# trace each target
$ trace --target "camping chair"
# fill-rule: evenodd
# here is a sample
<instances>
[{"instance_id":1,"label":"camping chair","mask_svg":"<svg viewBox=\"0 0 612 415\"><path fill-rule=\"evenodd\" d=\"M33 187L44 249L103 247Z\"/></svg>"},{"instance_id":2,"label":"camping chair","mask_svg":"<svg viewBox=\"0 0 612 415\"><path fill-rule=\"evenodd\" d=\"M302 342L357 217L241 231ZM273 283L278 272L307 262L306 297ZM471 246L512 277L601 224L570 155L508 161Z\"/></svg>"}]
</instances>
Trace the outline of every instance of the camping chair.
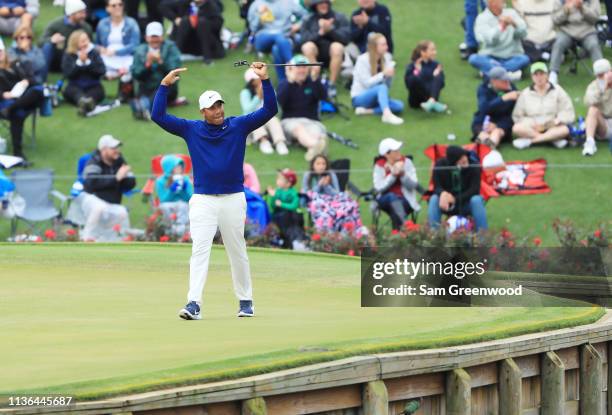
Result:
<instances>
[{"instance_id":1,"label":"camping chair","mask_svg":"<svg viewBox=\"0 0 612 415\"><path fill-rule=\"evenodd\" d=\"M578 42L574 42L566 52L566 56L569 67L568 72L572 74L577 74L578 64L580 63L588 74L592 76L593 74L591 67L587 64L585 60L588 56L585 50L578 46ZM608 22L607 15L601 15L595 25L600 46L603 47L607 39L608 33Z\"/></svg>"},{"instance_id":2,"label":"camping chair","mask_svg":"<svg viewBox=\"0 0 612 415\"><path fill-rule=\"evenodd\" d=\"M143 196L143 201L151 201L153 207L157 207L159 204L157 197L151 198L155 190L155 180L164 173L161 164L161 160L166 155L156 155L151 160L151 169L152 175L143 187L141 192ZM192 169L192 162L189 155L181 154L176 154L176 156L182 159L184 163L184 170L183 174L187 175L191 175Z\"/></svg>"},{"instance_id":3,"label":"camping chair","mask_svg":"<svg viewBox=\"0 0 612 415\"><path fill-rule=\"evenodd\" d=\"M18 222L22 221L26 223L33 234L36 229L36 223L52 220L57 221L61 220L65 203L69 198L58 191L53 189L53 171L49 169L42 169L40 170L18 170L13 172L11 176L15 187L15 192L21 196L25 202L25 208L23 212L17 214L13 219L11 223L11 235L14 239L17 231ZM52 196L59 200L60 204L59 210L55 205L50 196Z\"/></svg>"},{"instance_id":4,"label":"camping chair","mask_svg":"<svg viewBox=\"0 0 612 415\"><path fill-rule=\"evenodd\" d=\"M20 110L18 115L24 118L31 117L31 130L29 135L24 130L24 135L29 138L32 149L36 149L36 137L37 117L40 107L30 111ZM10 136L10 121L6 118L0 118L0 125L4 131L7 136ZM2 102L5 105L0 105L1 108L11 103L14 100L6 100Z\"/></svg>"}]
</instances>

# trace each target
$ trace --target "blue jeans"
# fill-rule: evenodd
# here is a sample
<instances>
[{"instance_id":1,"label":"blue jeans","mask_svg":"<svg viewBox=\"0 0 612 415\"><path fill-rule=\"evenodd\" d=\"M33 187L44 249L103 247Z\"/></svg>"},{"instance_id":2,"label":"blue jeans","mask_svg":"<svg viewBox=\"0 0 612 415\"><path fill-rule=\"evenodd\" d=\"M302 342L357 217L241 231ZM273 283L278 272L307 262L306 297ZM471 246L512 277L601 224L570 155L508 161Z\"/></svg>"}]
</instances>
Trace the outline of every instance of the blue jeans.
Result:
<instances>
[{"instance_id":1,"label":"blue jeans","mask_svg":"<svg viewBox=\"0 0 612 415\"><path fill-rule=\"evenodd\" d=\"M379 197L377 200L378 206L390 216L393 229L400 229L402 226L404 221L413 210L407 200L403 197L391 192L387 192Z\"/></svg>"},{"instance_id":2,"label":"blue jeans","mask_svg":"<svg viewBox=\"0 0 612 415\"><path fill-rule=\"evenodd\" d=\"M467 47L477 49L478 47L478 43L475 37L474 30L474 24L479 12L479 8L478 7L480 2L480 7L483 11L486 7L486 6L483 0L464 0L465 20L464 22L465 26L465 41Z\"/></svg>"},{"instance_id":3,"label":"blue jeans","mask_svg":"<svg viewBox=\"0 0 612 415\"><path fill-rule=\"evenodd\" d=\"M479 194L471 197L469 204L469 212L467 212L474 220L476 231L488 229L488 225L484 200ZM439 206L439 195L432 195L429 201L428 210L428 220L431 227L435 229L440 226L441 218L443 213Z\"/></svg>"},{"instance_id":4,"label":"blue jeans","mask_svg":"<svg viewBox=\"0 0 612 415\"><path fill-rule=\"evenodd\" d=\"M371 88L352 98L352 103L353 107L364 107L369 109L373 109L375 113L382 114L383 110L390 108L393 113L399 113L404 109L404 105L402 101L389 98L389 87L386 83L382 83Z\"/></svg>"},{"instance_id":5,"label":"blue jeans","mask_svg":"<svg viewBox=\"0 0 612 415\"><path fill-rule=\"evenodd\" d=\"M478 54L473 54L468 58L469 63L485 75L495 66L503 66L507 71L512 72L517 71L530 64L530 60L526 54L517 55L507 59L497 58L490 56Z\"/></svg>"},{"instance_id":6,"label":"blue jeans","mask_svg":"<svg viewBox=\"0 0 612 415\"><path fill-rule=\"evenodd\" d=\"M257 51L265 53L272 53L274 63L278 64L287 63L292 57L292 44L288 37L278 34L260 32L255 35L255 39L254 46ZM279 80L284 80L286 77L284 67L275 67Z\"/></svg>"}]
</instances>

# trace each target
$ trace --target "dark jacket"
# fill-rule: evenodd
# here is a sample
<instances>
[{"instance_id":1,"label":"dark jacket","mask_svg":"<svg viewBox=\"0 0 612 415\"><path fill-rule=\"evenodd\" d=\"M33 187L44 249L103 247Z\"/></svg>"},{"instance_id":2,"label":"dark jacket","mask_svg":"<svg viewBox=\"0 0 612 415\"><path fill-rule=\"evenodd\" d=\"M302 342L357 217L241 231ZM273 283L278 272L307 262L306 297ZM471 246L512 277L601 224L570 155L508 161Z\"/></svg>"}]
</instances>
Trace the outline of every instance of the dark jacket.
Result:
<instances>
[{"instance_id":1,"label":"dark jacket","mask_svg":"<svg viewBox=\"0 0 612 415\"><path fill-rule=\"evenodd\" d=\"M310 15L303 23L301 29L301 39L304 44L309 41L316 42L321 37L319 34L319 19L323 18L327 19L332 18L334 19L333 29L322 37L333 42L338 42L344 45L348 44L351 40L350 35L350 24L347 18L344 14L330 10L327 16L318 15L316 12Z\"/></svg>"},{"instance_id":2,"label":"dark jacket","mask_svg":"<svg viewBox=\"0 0 612 415\"><path fill-rule=\"evenodd\" d=\"M101 79L104 75L106 71L105 65L99 53L93 48L89 51L87 64L81 65L77 65L78 55L65 53L62 60L62 71L65 78L68 79L69 83L83 89L90 88L101 83Z\"/></svg>"},{"instance_id":3,"label":"dark jacket","mask_svg":"<svg viewBox=\"0 0 612 415\"><path fill-rule=\"evenodd\" d=\"M429 61L427 62L422 62L421 69L419 73L415 75L415 64L411 63L406 67L406 71L404 77L405 85L407 89L411 89L412 85L419 80L426 84L428 87L433 82L434 78L433 74L435 70L440 63L436 61ZM442 78L442 85L444 85L444 72L442 71L439 76Z\"/></svg>"},{"instance_id":4,"label":"dark jacket","mask_svg":"<svg viewBox=\"0 0 612 415\"><path fill-rule=\"evenodd\" d=\"M166 40L161 44L160 53L163 63L160 65L156 63L148 68L145 65L149 48L148 44L144 43L138 46L135 51L133 63L131 69L132 74L134 78L138 83L138 94L141 95L143 94L148 95L153 93L158 87L162 79L172 70L181 66L181 55L179 50L175 43L170 40Z\"/></svg>"},{"instance_id":5,"label":"dark jacket","mask_svg":"<svg viewBox=\"0 0 612 415\"><path fill-rule=\"evenodd\" d=\"M159 10L163 17L168 18L172 23L176 18L190 16L190 8L191 0L163 0L159 6ZM218 0L209 0L198 7L198 14L199 18L205 18L209 20L219 20L223 23L223 4Z\"/></svg>"},{"instance_id":6,"label":"dark jacket","mask_svg":"<svg viewBox=\"0 0 612 415\"><path fill-rule=\"evenodd\" d=\"M282 118L288 118L303 117L315 120L319 120L319 116L318 112L319 106L319 102L326 98L326 91L320 79L314 81L309 76L303 84L294 83L290 83L286 80L281 81L277 90L278 103L280 104L282 111Z\"/></svg>"},{"instance_id":7,"label":"dark jacket","mask_svg":"<svg viewBox=\"0 0 612 415\"><path fill-rule=\"evenodd\" d=\"M508 131L512 130L513 123L512 114L516 101L505 101L501 98L505 93L517 90L516 85L512 84L510 91L497 91L490 86L489 81L486 80L479 86L477 94L478 104L478 109L474 116L472 123L472 130L475 135L480 131L486 115L490 115L491 122L495 123L498 127Z\"/></svg>"},{"instance_id":8,"label":"dark jacket","mask_svg":"<svg viewBox=\"0 0 612 415\"><path fill-rule=\"evenodd\" d=\"M439 195L444 191L451 193L455 198L455 206L447 213L465 215L470 212L470 208L469 204L471 197L480 194L480 184L481 168L470 161L470 166L466 168L461 168L456 167L456 163L463 154L470 156L467 151L457 146L449 146L447 150L447 157L438 160L435 164L433 174L434 194Z\"/></svg>"},{"instance_id":9,"label":"dark jacket","mask_svg":"<svg viewBox=\"0 0 612 415\"><path fill-rule=\"evenodd\" d=\"M389 48L389 52L393 54L393 45L391 23L391 15L388 8L385 6L377 3L373 9L365 11L369 18L368 22L362 29L353 22L352 17L360 14L365 9L359 8L352 13L351 20L351 39L358 47L363 54L367 48L367 40L368 34L374 32L383 34L387 41Z\"/></svg>"},{"instance_id":10,"label":"dark jacket","mask_svg":"<svg viewBox=\"0 0 612 415\"><path fill-rule=\"evenodd\" d=\"M9 68L7 69L0 70L0 95L5 92L9 91L19 82L25 79L27 79L31 85L35 84L34 76L31 65L27 62L22 62L18 60L12 62Z\"/></svg>"},{"instance_id":11,"label":"dark jacket","mask_svg":"<svg viewBox=\"0 0 612 415\"><path fill-rule=\"evenodd\" d=\"M136 181L134 177L126 177L118 183L115 176L120 167L127 162L121 156L110 166L103 162L99 150L96 150L86 165L83 172L84 181L84 191L95 195L106 202L120 205L123 192L133 189L136 185Z\"/></svg>"},{"instance_id":12,"label":"dark jacket","mask_svg":"<svg viewBox=\"0 0 612 415\"><path fill-rule=\"evenodd\" d=\"M62 16L52 21L46 28L43 35L42 39L40 43L41 45L50 41L50 39L55 33L59 33L63 35L66 39L63 46L67 45L69 37L74 31L79 29L83 30L88 34L90 39L94 39L92 27L88 23L84 22L81 24L76 26L71 24L66 16Z\"/></svg>"}]
</instances>

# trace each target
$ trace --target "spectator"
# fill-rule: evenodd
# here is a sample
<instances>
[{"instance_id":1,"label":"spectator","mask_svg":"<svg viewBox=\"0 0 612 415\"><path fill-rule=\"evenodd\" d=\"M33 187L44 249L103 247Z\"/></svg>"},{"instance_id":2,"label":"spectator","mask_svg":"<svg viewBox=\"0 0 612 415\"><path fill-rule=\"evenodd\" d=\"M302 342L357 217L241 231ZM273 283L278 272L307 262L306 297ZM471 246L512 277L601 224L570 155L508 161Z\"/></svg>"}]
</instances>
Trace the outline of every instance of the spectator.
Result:
<instances>
[{"instance_id":1,"label":"spectator","mask_svg":"<svg viewBox=\"0 0 612 415\"><path fill-rule=\"evenodd\" d=\"M357 115L376 114L382 114L381 122L397 125L402 124L405 120L393 114L403 111L404 105L400 100L390 99L389 91L392 79L395 74L395 62L389 52L386 38L380 33L371 33L368 40L368 51L358 57L354 70L351 91L352 104Z\"/></svg>"},{"instance_id":2,"label":"spectator","mask_svg":"<svg viewBox=\"0 0 612 415\"><path fill-rule=\"evenodd\" d=\"M522 43L526 54L530 59L531 62L546 61L550 60L550 55L556 34L552 17L552 13L555 0L513 0L513 7L525 21L527 28L527 34Z\"/></svg>"},{"instance_id":3,"label":"spectator","mask_svg":"<svg viewBox=\"0 0 612 415\"><path fill-rule=\"evenodd\" d=\"M189 177L184 174L184 162L181 158L174 155L167 155L162 158L161 163L163 174L156 179L155 186L158 197L160 202L159 207L165 217L171 220L171 227L170 232L176 235L183 235L187 229L189 222L189 208L188 203L194 191L193 185Z\"/></svg>"},{"instance_id":4,"label":"spectator","mask_svg":"<svg viewBox=\"0 0 612 415\"><path fill-rule=\"evenodd\" d=\"M307 194L309 200L308 205L308 210L311 216L314 227L319 231L336 232L359 230L362 226L358 203L346 193L341 191L336 174L330 168L328 158L323 155L317 155L310 163L310 169L303 177L302 192Z\"/></svg>"},{"instance_id":5,"label":"spectator","mask_svg":"<svg viewBox=\"0 0 612 415\"><path fill-rule=\"evenodd\" d=\"M478 104L478 109L474 116L472 123L472 131L476 142L485 144L492 148L497 147L504 138L511 138L513 122L512 117L512 112L520 93L510 81L509 73L502 66L495 66L488 74L483 83L479 86L477 94Z\"/></svg>"},{"instance_id":6,"label":"spectator","mask_svg":"<svg viewBox=\"0 0 612 415\"><path fill-rule=\"evenodd\" d=\"M123 0L106 0L106 9L109 15L108 17L102 19L97 26L96 35L97 48L104 62L106 69L106 77L109 79L115 79L120 77L124 77L123 82L129 81L130 74L130 70L133 60L133 56L135 49L140 43L140 31L137 21L129 17L124 16L124 5Z\"/></svg>"},{"instance_id":7,"label":"spectator","mask_svg":"<svg viewBox=\"0 0 612 415\"><path fill-rule=\"evenodd\" d=\"M374 0L358 0L359 8L352 13L351 20L351 39L357 46L361 54L365 53L367 48L368 36L371 33L380 33L384 35L387 40L390 53L393 53L393 43L392 34L391 15L388 8Z\"/></svg>"},{"instance_id":8,"label":"spectator","mask_svg":"<svg viewBox=\"0 0 612 415\"><path fill-rule=\"evenodd\" d=\"M34 19L39 15L39 0L0 0L0 34L6 36L14 34L18 27L25 27L32 29Z\"/></svg>"},{"instance_id":9,"label":"spectator","mask_svg":"<svg viewBox=\"0 0 612 415\"><path fill-rule=\"evenodd\" d=\"M31 165L23 152L23 130L25 118L33 111L40 106L43 99L43 94L42 89L36 82L32 66L29 61L14 60L10 61L3 42L0 42L0 91L1 95L0 106L0 116L9 121L13 148L13 154L24 159L23 166L27 167Z\"/></svg>"},{"instance_id":10,"label":"spectator","mask_svg":"<svg viewBox=\"0 0 612 415\"><path fill-rule=\"evenodd\" d=\"M170 71L180 67L181 63L180 51L173 41L164 39L163 28L160 22L150 22L146 28L146 42L137 47L134 54L134 59L131 71L136 83L136 98L132 103L133 114L136 119L150 120L150 113L154 96L161 81ZM169 102L175 102L178 97L178 83L169 86L168 96Z\"/></svg>"},{"instance_id":11,"label":"spectator","mask_svg":"<svg viewBox=\"0 0 612 415\"><path fill-rule=\"evenodd\" d=\"M254 43L255 49L259 52L268 53L272 53L274 63L278 64L283 63L287 63L292 57L293 41L292 37L300 31L301 24L292 22L292 16L303 17L305 11L293 0L255 0L249 8L248 15L249 28L254 37ZM277 74L279 82L285 79L286 75L282 67L276 67Z\"/></svg>"},{"instance_id":12,"label":"spectator","mask_svg":"<svg viewBox=\"0 0 612 415\"><path fill-rule=\"evenodd\" d=\"M465 18L463 19L464 35L464 41L460 46L461 59L466 60L472 55L478 52L478 43L474 31L474 25L479 13L479 6L483 11L486 7L485 0L464 0L464 4Z\"/></svg>"},{"instance_id":13,"label":"spectator","mask_svg":"<svg viewBox=\"0 0 612 415\"><path fill-rule=\"evenodd\" d=\"M79 115L84 116L95 108L95 106L105 98L105 93L101 80L106 71L103 60L91 42L88 35L85 31L79 30L72 33L68 40L68 45L62 63L63 76L68 80L68 84L64 90L63 95L67 101L77 106Z\"/></svg>"},{"instance_id":14,"label":"spectator","mask_svg":"<svg viewBox=\"0 0 612 415\"><path fill-rule=\"evenodd\" d=\"M435 60L437 53L436 45L430 40L420 41L412 53L411 63L407 66L404 79L406 87L409 92L408 103L413 108L421 108L427 112L433 112L442 113L447 110L447 105L439 102L440 91L445 87L445 78L442 65Z\"/></svg>"},{"instance_id":15,"label":"spectator","mask_svg":"<svg viewBox=\"0 0 612 415\"><path fill-rule=\"evenodd\" d=\"M599 44L596 24L600 17L600 4L599 0L555 0L555 5L553 11L553 21L557 28L557 35L552 48L550 80L555 85L558 81L558 75L565 51L576 43L589 52L592 61L595 61L603 57L601 49Z\"/></svg>"},{"instance_id":16,"label":"spectator","mask_svg":"<svg viewBox=\"0 0 612 415\"><path fill-rule=\"evenodd\" d=\"M145 0L146 10L146 22L147 24L153 21L161 22L163 18L160 12L159 7L160 0ZM127 15L132 18L138 22L140 21L139 9L141 0L125 0L125 7Z\"/></svg>"},{"instance_id":17,"label":"spectator","mask_svg":"<svg viewBox=\"0 0 612 415\"><path fill-rule=\"evenodd\" d=\"M533 84L522 91L517 101L512 115L514 123L513 132L518 138L513 141L514 148L523 149L535 144L549 142L558 148L563 148L567 146L570 133L569 125L575 121L575 113L571 99L565 91L558 85L554 85L548 81L548 70L545 63L537 62L531 66Z\"/></svg>"},{"instance_id":18,"label":"spectator","mask_svg":"<svg viewBox=\"0 0 612 415\"><path fill-rule=\"evenodd\" d=\"M254 168L251 164L245 162L243 165L244 182L244 186L256 193L261 193L261 188L259 180L256 172Z\"/></svg>"},{"instance_id":19,"label":"spectator","mask_svg":"<svg viewBox=\"0 0 612 415\"><path fill-rule=\"evenodd\" d=\"M510 8L504 8L505 0L487 0L487 9L480 13L476 20L475 29L476 38L480 44L480 51L476 54L472 54L469 58L469 63L485 75L495 66L500 65L510 72L513 80L519 80L521 76L521 69L529 64L529 57L524 54L521 40L527 35L526 24L516 11Z\"/></svg>"},{"instance_id":20,"label":"spectator","mask_svg":"<svg viewBox=\"0 0 612 415\"><path fill-rule=\"evenodd\" d=\"M286 138L280 120L275 115L263 126L255 130L250 134L252 141L259 144L260 151L265 154L272 154L274 151L270 139L274 144L279 155L287 155L288 151L286 143ZM248 69L244 75L246 86L240 93L240 101L243 113L246 114L253 112L263 106L263 97L262 84L260 78L252 69Z\"/></svg>"},{"instance_id":21,"label":"spectator","mask_svg":"<svg viewBox=\"0 0 612 415\"><path fill-rule=\"evenodd\" d=\"M294 187L297 181L297 176L295 172L288 167L279 171L276 180L276 188L268 187L267 191L269 208L272 216L272 222L278 226L281 236L284 241L284 247L297 249L303 247L303 241L305 238L303 228L303 218L302 214L298 212L299 204L299 196Z\"/></svg>"},{"instance_id":22,"label":"spectator","mask_svg":"<svg viewBox=\"0 0 612 415\"><path fill-rule=\"evenodd\" d=\"M135 187L136 181L130 167L124 159L119 149L122 143L111 135L103 135L99 140L97 149L87 163L83 171L84 183L84 189L83 198L79 201L85 218L85 225L81 236L82 240L101 240L100 235L106 233L108 236L108 229L112 229L118 225L124 229L129 228L129 218L127 210L121 203L123 193Z\"/></svg>"},{"instance_id":23,"label":"spectator","mask_svg":"<svg viewBox=\"0 0 612 415\"><path fill-rule=\"evenodd\" d=\"M344 14L337 12L332 9L330 0L312 0L310 4L313 13L303 22L301 30L301 39L302 43L301 50L304 55L311 62L321 61L329 70L328 96L333 100L337 94L336 82L341 69L342 63L344 56L344 47L350 40L350 23Z\"/></svg>"},{"instance_id":24,"label":"spectator","mask_svg":"<svg viewBox=\"0 0 612 415\"><path fill-rule=\"evenodd\" d=\"M433 228L439 228L442 214L466 216L470 216L474 219L476 231L488 229L487 219L484 201L480 193L481 169L479 165L471 165L469 159L469 153L461 147L455 146L448 146L445 157L438 160L435 164L433 173L434 193L429 200L428 211L428 217L429 225Z\"/></svg>"},{"instance_id":25,"label":"spectator","mask_svg":"<svg viewBox=\"0 0 612 415\"><path fill-rule=\"evenodd\" d=\"M373 173L373 179L374 189L377 195L378 206L390 216L393 229L400 229L404 222L412 212L418 212L420 207L417 197L417 192L422 190L418 183L416 170L410 158L403 156L400 151L403 143L392 138L385 138L378 144L379 155L375 159Z\"/></svg>"},{"instance_id":26,"label":"spectator","mask_svg":"<svg viewBox=\"0 0 612 415\"><path fill-rule=\"evenodd\" d=\"M65 15L54 20L47 26L44 32L41 44L42 48L47 64L48 71L58 72L62 70L62 60L68 38L75 30L84 30L91 40L93 37L93 32L91 26L85 21L86 17L86 4L81 0L66 0L65 5Z\"/></svg>"},{"instance_id":27,"label":"spectator","mask_svg":"<svg viewBox=\"0 0 612 415\"><path fill-rule=\"evenodd\" d=\"M282 119L281 124L286 135L289 139L294 140L307 149L305 158L308 162L316 155L325 152L327 145L327 131L325 127L319 120L318 110L320 101L326 97L325 89L319 78L320 74L320 67L311 67L310 72L308 67L299 66L286 68L286 79L280 82L277 91L277 98L282 110ZM303 55L297 55L289 61L294 64L309 63Z\"/></svg>"},{"instance_id":28,"label":"spectator","mask_svg":"<svg viewBox=\"0 0 612 415\"><path fill-rule=\"evenodd\" d=\"M174 26L172 36L181 52L201 55L205 64L210 64L215 59L219 59L225 57L225 51L221 39L221 31L224 21L222 14L224 5L218 0L164 0L159 7L163 16L173 22Z\"/></svg>"},{"instance_id":29,"label":"spectator","mask_svg":"<svg viewBox=\"0 0 612 415\"><path fill-rule=\"evenodd\" d=\"M586 140L584 144L582 154L585 156L593 156L597 150L595 139L606 140L612 140L612 71L610 63L607 59L600 59L594 62L593 69L596 79L588 85L584 98L584 102L588 109L586 120Z\"/></svg>"},{"instance_id":30,"label":"spectator","mask_svg":"<svg viewBox=\"0 0 612 415\"><path fill-rule=\"evenodd\" d=\"M15 196L14 194L15 186L10 180L9 178L5 176L1 169L0 172L0 218L11 219L15 216L15 207L12 202Z\"/></svg>"},{"instance_id":31,"label":"spectator","mask_svg":"<svg viewBox=\"0 0 612 415\"><path fill-rule=\"evenodd\" d=\"M46 81L47 73L47 67L44 55L41 49L34 45L33 40L33 33L31 28L25 26L21 26L14 33L13 38L15 43L9 51L9 61L17 60L23 64L29 66L33 72L33 78L36 85L41 85Z\"/></svg>"}]
</instances>

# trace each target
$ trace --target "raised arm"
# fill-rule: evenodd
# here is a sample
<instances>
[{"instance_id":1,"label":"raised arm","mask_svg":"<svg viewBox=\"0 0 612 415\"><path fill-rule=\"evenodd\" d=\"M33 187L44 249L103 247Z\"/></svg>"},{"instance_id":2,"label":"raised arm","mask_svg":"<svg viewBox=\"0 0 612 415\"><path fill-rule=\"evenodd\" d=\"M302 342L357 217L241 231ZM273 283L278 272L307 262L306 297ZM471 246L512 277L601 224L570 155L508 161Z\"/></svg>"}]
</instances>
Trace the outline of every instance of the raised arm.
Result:
<instances>
[{"instance_id":1,"label":"raised arm","mask_svg":"<svg viewBox=\"0 0 612 415\"><path fill-rule=\"evenodd\" d=\"M180 79L180 73L186 71L188 68L177 68L179 69L172 70L161 82L154 99L151 117L153 121L169 133L183 137L188 125L188 121L171 115L166 112L167 107L168 91L169 87Z\"/></svg>"},{"instance_id":2,"label":"raised arm","mask_svg":"<svg viewBox=\"0 0 612 415\"><path fill-rule=\"evenodd\" d=\"M251 67L262 80L263 96L263 106L258 110L237 118L236 121L248 133L262 126L278 113L278 106L274 89L269 79L267 71L267 67L264 63L256 62L251 65Z\"/></svg>"}]
</instances>

